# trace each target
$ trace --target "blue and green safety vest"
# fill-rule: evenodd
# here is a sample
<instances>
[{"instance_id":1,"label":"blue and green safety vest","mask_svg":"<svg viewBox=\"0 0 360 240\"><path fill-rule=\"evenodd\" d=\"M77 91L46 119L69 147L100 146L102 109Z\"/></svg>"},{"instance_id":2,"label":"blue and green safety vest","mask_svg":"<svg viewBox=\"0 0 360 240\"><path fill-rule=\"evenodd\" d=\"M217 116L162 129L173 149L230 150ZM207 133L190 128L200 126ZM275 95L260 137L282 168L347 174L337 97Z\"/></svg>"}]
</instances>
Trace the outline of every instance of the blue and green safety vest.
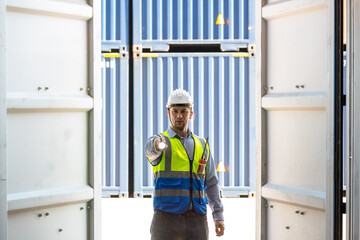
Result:
<instances>
[{"instance_id":1,"label":"blue and green safety vest","mask_svg":"<svg viewBox=\"0 0 360 240\"><path fill-rule=\"evenodd\" d=\"M195 145L194 156L188 156L186 151L183 145L179 139L175 137L170 138L167 132L161 134L165 139L168 147L162 155L162 158L159 164L153 167L154 181L154 209L156 209L170 213L177 214L183 214L188 210L191 202L195 212L202 215L206 213L206 209L207 199L205 195L205 170L209 155L209 148L204 139L192 135ZM206 152L202 155L206 145Z\"/></svg>"}]
</instances>

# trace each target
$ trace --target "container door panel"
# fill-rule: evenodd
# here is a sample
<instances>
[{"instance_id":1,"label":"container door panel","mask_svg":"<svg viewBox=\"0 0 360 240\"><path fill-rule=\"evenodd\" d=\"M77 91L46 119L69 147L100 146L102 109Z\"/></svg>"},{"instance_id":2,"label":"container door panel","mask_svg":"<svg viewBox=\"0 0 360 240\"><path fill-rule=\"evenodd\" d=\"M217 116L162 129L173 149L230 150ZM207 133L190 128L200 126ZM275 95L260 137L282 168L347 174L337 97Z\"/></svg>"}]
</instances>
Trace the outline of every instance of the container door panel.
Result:
<instances>
[{"instance_id":1,"label":"container door panel","mask_svg":"<svg viewBox=\"0 0 360 240\"><path fill-rule=\"evenodd\" d=\"M14 1L10 0L0 4L7 8L5 14L6 26L5 38L7 55L0 55L0 59L6 61L6 128L7 218L7 238L0 239L100 239L99 219L101 188L101 82L100 61L101 57L100 4L82 0L66 1ZM5 134L1 128L0 134Z\"/></svg>"},{"instance_id":2,"label":"container door panel","mask_svg":"<svg viewBox=\"0 0 360 240\"><path fill-rule=\"evenodd\" d=\"M333 5L333 1L296 1L264 1L257 3L256 9L257 43L256 55L257 77L257 213L257 239L331 239L332 234L333 178L332 174L333 148L333 58Z\"/></svg>"}]
</instances>

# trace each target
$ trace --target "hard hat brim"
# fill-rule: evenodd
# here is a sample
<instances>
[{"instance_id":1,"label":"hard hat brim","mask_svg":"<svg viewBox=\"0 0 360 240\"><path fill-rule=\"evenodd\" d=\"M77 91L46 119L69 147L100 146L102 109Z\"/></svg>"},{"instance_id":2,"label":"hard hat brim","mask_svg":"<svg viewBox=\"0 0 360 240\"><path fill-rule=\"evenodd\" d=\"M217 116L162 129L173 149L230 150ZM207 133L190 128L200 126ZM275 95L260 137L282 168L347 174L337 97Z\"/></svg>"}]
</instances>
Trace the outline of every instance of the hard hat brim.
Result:
<instances>
[{"instance_id":1,"label":"hard hat brim","mask_svg":"<svg viewBox=\"0 0 360 240\"><path fill-rule=\"evenodd\" d=\"M189 103L179 103L175 104L171 104L167 105L167 108L175 107L179 106L188 107L192 107L193 105Z\"/></svg>"}]
</instances>

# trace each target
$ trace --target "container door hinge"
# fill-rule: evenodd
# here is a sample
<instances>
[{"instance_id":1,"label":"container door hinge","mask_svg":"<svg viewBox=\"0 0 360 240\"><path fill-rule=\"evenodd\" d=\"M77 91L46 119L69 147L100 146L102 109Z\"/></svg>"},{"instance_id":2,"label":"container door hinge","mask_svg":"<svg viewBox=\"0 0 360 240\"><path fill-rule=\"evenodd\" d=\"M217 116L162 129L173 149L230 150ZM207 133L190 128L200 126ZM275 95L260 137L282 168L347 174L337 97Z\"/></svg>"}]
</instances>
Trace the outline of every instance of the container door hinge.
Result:
<instances>
[{"instance_id":1,"label":"container door hinge","mask_svg":"<svg viewBox=\"0 0 360 240\"><path fill-rule=\"evenodd\" d=\"M133 48L133 56L134 60L136 58L140 58L142 49L139 45L134 45Z\"/></svg>"},{"instance_id":2,"label":"container door hinge","mask_svg":"<svg viewBox=\"0 0 360 240\"><path fill-rule=\"evenodd\" d=\"M256 45L254 44L249 44L248 47L248 52L251 57L254 57L255 55L255 51Z\"/></svg>"}]
</instances>

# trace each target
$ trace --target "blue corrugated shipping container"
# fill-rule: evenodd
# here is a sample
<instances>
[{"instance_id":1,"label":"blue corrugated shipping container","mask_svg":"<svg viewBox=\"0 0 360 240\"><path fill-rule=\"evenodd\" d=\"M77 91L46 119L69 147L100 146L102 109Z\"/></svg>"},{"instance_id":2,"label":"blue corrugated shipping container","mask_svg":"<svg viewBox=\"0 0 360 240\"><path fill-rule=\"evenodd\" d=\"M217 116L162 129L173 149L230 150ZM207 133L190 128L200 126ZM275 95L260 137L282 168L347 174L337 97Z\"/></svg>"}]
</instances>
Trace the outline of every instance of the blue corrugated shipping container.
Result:
<instances>
[{"instance_id":1,"label":"blue corrugated shipping container","mask_svg":"<svg viewBox=\"0 0 360 240\"><path fill-rule=\"evenodd\" d=\"M225 164L226 173L219 173L219 182L224 196L248 195L255 187L254 167L255 157L255 146L254 81L249 81L253 58L241 57L240 53L158 53L156 54L145 54L134 60L134 142L135 181L134 192L135 196L151 195L153 188L152 168L144 154L144 145L148 137L167 129L169 125L167 110L165 106L168 96L173 89L182 88L190 92L194 99L194 112L195 116L189 126L192 131L197 135L209 137L210 148L216 164L221 160Z\"/></svg>"},{"instance_id":2,"label":"blue corrugated shipping container","mask_svg":"<svg viewBox=\"0 0 360 240\"><path fill-rule=\"evenodd\" d=\"M160 53L156 53L157 57L151 53L141 53L146 47L152 51L168 51L170 45L219 44L222 51L236 51L240 48L248 48L255 38L253 16L248 14L255 11L253 1L243 0L198 1L190 0L133 0L133 49L129 49L129 0L102 0L102 52L110 52L118 49L120 58L104 58L103 80L103 196L115 195L128 196L128 164L129 158L128 137L129 131L134 131L134 194L140 196L152 194L152 179L151 168L144 154L144 145L147 138L153 134L165 130L168 126L165 103L170 92L177 87L186 88L195 98L195 120L189 125L196 134L208 136L211 148L216 164L222 159L228 171L218 174L223 196L235 196L247 194L255 191L255 136L253 74L253 58L240 57L243 53ZM134 92L134 129L128 129L129 110L123 107L128 105L129 92L122 92L127 88L129 69L128 61L121 55L128 55L128 51L134 51ZM219 15L224 24L215 24Z\"/></svg>"},{"instance_id":3,"label":"blue corrugated shipping container","mask_svg":"<svg viewBox=\"0 0 360 240\"><path fill-rule=\"evenodd\" d=\"M142 46L142 48L151 48L151 50L167 51L170 44L220 43L222 51L232 50L236 51L239 48L247 47L248 43L252 40L254 29L252 22L253 16L249 16L249 12L254 12L254 6L252 1L246 0L146 0L134 0L134 45ZM223 24L216 24L218 17L223 20Z\"/></svg>"},{"instance_id":4,"label":"blue corrugated shipping container","mask_svg":"<svg viewBox=\"0 0 360 240\"><path fill-rule=\"evenodd\" d=\"M111 51L111 49L120 49L120 51L129 51L128 47L129 43L129 0L102 0L102 10L101 29L102 51Z\"/></svg>"},{"instance_id":5,"label":"blue corrugated shipping container","mask_svg":"<svg viewBox=\"0 0 360 240\"><path fill-rule=\"evenodd\" d=\"M102 181L103 197L107 197L112 195L128 197L128 167L129 151L128 147L129 129L129 98L128 63L129 59L127 53L117 54L103 54L102 61Z\"/></svg>"}]
</instances>

